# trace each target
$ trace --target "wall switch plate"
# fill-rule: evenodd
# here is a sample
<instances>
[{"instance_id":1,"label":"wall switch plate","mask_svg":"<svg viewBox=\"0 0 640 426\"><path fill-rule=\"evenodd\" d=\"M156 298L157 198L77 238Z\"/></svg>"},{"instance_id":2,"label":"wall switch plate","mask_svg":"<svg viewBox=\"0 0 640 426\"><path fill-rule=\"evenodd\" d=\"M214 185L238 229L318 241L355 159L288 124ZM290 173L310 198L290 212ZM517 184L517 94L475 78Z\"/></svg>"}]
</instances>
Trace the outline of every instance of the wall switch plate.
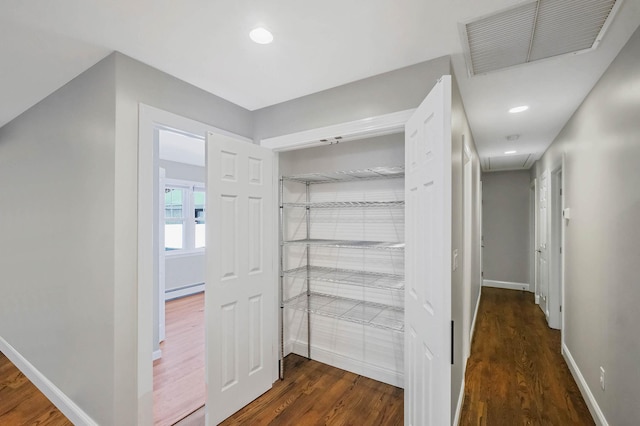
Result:
<instances>
[{"instance_id":1,"label":"wall switch plate","mask_svg":"<svg viewBox=\"0 0 640 426\"><path fill-rule=\"evenodd\" d=\"M453 251L452 260L452 270L455 271L458 269L458 249L456 249Z\"/></svg>"},{"instance_id":2,"label":"wall switch plate","mask_svg":"<svg viewBox=\"0 0 640 426\"><path fill-rule=\"evenodd\" d=\"M571 219L571 209L569 208L564 208L562 214L564 219L568 220Z\"/></svg>"},{"instance_id":3,"label":"wall switch plate","mask_svg":"<svg viewBox=\"0 0 640 426\"><path fill-rule=\"evenodd\" d=\"M601 365L600 370L600 386L603 391L605 390L605 371L603 367Z\"/></svg>"}]
</instances>

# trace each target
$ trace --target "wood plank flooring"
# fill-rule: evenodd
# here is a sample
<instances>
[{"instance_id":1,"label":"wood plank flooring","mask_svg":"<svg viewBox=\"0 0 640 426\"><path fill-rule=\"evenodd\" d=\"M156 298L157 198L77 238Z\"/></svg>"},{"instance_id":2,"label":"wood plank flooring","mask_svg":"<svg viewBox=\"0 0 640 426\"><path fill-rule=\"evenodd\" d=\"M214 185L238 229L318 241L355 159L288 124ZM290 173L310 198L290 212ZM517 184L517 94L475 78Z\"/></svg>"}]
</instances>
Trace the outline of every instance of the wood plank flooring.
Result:
<instances>
[{"instance_id":1,"label":"wood plank flooring","mask_svg":"<svg viewBox=\"0 0 640 426\"><path fill-rule=\"evenodd\" d=\"M14 426L33 425L62 426L67 426L72 424L12 363L8 359L4 354L0 352L0 425Z\"/></svg>"},{"instance_id":2,"label":"wood plank flooring","mask_svg":"<svg viewBox=\"0 0 640 426\"><path fill-rule=\"evenodd\" d=\"M161 343L162 357L154 362L154 424L160 426L168 426L173 424L204 405L206 396L205 381L205 373L204 292L194 295L166 302L166 340Z\"/></svg>"},{"instance_id":3,"label":"wood plank flooring","mask_svg":"<svg viewBox=\"0 0 640 426\"><path fill-rule=\"evenodd\" d=\"M285 380L276 382L271 389L225 421L221 425L294 425L298 426L309 425L403 425L403 390L371 379L292 354L285 358Z\"/></svg>"},{"instance_id":4,"label":"wood plank flooring","mask_svg":"<svg viewBox=\"0 0 640 426\"><path fill-rule=\"evenodd\" d=\"M460 425L563 425L593 425L594 423L578 388L560 352L560 331L549 329L542 312L534 302L533 293L484 287L482 295L470 357L467 365L465 393Z\"/></svg>"}]
</instances>

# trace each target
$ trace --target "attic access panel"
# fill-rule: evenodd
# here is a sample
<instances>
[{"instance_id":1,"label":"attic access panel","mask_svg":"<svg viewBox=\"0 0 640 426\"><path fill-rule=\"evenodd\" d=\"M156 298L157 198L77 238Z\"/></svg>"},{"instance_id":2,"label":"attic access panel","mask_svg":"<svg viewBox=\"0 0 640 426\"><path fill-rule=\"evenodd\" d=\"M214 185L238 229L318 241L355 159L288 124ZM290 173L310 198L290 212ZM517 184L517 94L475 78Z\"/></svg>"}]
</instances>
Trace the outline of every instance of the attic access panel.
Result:
<instances>
[{"instance_id":1,"label":"attic access panel","mask_svg":"<svg viewBox=\"0 0 640 426\"><path fill-rule=\"evenodd\" d=\"M482 74L561 55L583 53L596 48L623 0L534 0L461 25L462 36L468 70L470 75Z\"/></svg>"}]
</instances>

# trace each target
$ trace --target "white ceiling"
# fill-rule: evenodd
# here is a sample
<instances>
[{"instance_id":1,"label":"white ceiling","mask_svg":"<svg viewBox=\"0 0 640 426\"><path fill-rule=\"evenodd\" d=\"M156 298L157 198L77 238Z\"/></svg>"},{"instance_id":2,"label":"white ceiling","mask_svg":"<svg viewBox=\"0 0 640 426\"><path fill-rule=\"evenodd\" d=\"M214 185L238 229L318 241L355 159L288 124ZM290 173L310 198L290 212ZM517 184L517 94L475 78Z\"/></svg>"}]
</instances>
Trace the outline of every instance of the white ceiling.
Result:
<instances>
[{"instance_id":1,"label":"white ceiling","mask_svg":"<svg viewBox=\"0 0 640 426\"><path fill-rule=\"evenodd\" d=\"M482 76L467 77L458 24L518 4L520 0L332 0L313 2L295 0L92 0L3 0L0 6L0 95L0 127L114 50L121 52L246 108L253 110L444 55L452 55L467 112L481 157L502 155L507 150L540 155L552 141L617 53L640 23L640 0L625 0L599 48L590 53L553 59ZM249 30L261 24L273 32L275 39L271 45L255 45L248 37ZM506 114L510 106L529 104L531 110L517 115ZM522 134L517 142L506 142L505 135Z\"/></svg>"}]
</instances>

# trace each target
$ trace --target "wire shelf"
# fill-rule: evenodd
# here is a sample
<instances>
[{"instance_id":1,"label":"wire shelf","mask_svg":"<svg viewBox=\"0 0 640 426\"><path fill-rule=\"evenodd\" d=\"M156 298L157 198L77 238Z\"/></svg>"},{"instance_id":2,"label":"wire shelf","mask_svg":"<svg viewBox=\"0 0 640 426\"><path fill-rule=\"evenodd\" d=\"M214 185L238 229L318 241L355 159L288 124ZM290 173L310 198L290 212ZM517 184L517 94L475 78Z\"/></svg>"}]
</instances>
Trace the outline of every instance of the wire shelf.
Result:
<instances>
[{"instance_id":1,"label":"wire shelf","mask_svg":"<svg viewBox=\"0 0 640 426\"><path fill-rule=\"evenodd\" d=\"M328 208L326 209L335 208L395 208L404 207L405 203L404 201L346 201L342 202L315 202L307 203L303 202L297 203L283 203L283 207L293 207L304 208L308 207L313 208Z\"/></svg>"},{"instance_id":2,"label":"wire shelf","mask_svg":"<svg viewBox=\"0 0 640 426\"><path fill-rule=\"evenodd\" d=\"M404 331L404 309L386 305L326 295L312 292L307 303L307 294L305 293L292 298L284 302L284 306L290 308L319 315L338 319L382 329L386 329L400 332Z\"/></svg>"},{"instance_id":3,"label":"wire shelf","mask_svg":"<svg viewBox=\"0 0 640 426\"><path fill-rule=\"evenodd\" d=\"M282 176L283 180L293 181L301 183L318 184L323 183L355 181L379 179L400 178L404 177L404 166L396 166L394 167L378 167L359 170L344 171L320 173L312 173L289 176Z\"/></svg>"},{"instance_id":4,"label":"wire shelf","mask_svg":"<svg viewBox=\"0 0 640 426\"><path fill-rule=\"evenodd\" d=\"M404 242L390 242L368 241L340 240L318 239L302 239L300 240L291 240L282 242L283 245L307 245L321 247L348 248L361 249L395 250L399 251L404 250L405 244Z\"/></svg>"},{"instance_id":5,"label":"wire shelf","mask_svg":"<svg viewBox=\"0 0 640 426\"><path fill-rule=\"evenodd\" d=\"M307 278L307 276L312 280L367 287L394 290L404 290L404 275L381 273L315 266L301 267L282 272L284 276L298 278Z\"/></svg>"}]
</instances>

